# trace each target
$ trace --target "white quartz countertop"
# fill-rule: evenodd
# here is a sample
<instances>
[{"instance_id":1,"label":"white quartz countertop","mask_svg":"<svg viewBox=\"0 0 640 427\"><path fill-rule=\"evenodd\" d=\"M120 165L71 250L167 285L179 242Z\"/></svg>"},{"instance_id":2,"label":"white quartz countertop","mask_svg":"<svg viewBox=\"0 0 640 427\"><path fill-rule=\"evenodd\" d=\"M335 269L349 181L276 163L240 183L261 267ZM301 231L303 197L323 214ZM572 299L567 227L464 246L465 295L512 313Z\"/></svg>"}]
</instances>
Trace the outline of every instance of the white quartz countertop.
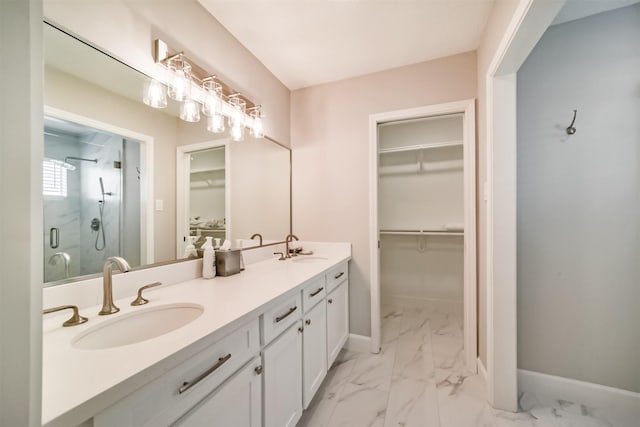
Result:
<instances>
[{"instance_id":1,"label":"white quartz countertop","mask_svg":"<svg viewBox=\"0 0 640 427\"><path fill-rule=\"evenodd\" d=\"M178 365L195 353L260 313L265 306L278 297L292 291L329 268L351 258L350 244L335 244L327 247L326 252L317 252L313 255L328 258L310 262L279 261L272 259L248 265L245 271L230 277L218 277L208 280L200 278L169 286L163 286L147 290L144 295L150 302L143 306L131 307L131 296L114 302L122 310L114 315L98 316L99 306L82 309L81 314L89 318L88 322L79 326L63 328L60 324L72 314L67 310L58 315L47 316L43 325L43 372L42 419L43 425L77 425L168 370ZM120 316L157 306L175 303L201 304L205 310L197 319L178 329L155 338L129 345L99 350L76 349L72 344L74 338L91 328ZM153 280L162 280L161 276Z\"/></svg>"}]
</instances>

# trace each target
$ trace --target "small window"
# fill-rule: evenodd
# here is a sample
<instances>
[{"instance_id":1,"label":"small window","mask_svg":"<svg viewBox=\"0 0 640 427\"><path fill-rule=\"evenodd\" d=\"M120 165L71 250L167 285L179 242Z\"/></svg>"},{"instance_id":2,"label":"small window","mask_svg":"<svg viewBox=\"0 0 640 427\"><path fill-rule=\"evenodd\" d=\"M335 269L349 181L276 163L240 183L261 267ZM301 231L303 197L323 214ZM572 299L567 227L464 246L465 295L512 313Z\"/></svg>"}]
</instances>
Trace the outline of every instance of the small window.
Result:
<instances>
[{"instance_id":1,"label":"small window","mask_svg":"<svg viewBox=\"0 0 640 427\"><path fill-rule=\"evenodd\" d=\"M43 195L66 197L67 195L67 174L68 168L66 168L64 162L52 159L43 159Z\"/></svg>"}]
</instances>

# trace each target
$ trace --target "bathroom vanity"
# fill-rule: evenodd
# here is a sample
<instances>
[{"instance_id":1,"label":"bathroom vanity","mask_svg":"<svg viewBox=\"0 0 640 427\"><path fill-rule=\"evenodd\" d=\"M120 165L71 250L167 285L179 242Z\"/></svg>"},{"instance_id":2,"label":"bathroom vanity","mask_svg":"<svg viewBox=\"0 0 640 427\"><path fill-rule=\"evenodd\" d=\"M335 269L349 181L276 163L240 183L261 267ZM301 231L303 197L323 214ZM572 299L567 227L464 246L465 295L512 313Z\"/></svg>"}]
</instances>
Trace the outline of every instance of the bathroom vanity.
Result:
<instances>
[{"instance_id":1,"label":"bathroom vanity","mask_svg":"<svg viewBox=\"0 0 640 427\"><path fill-rule=\"evenodd\" d=\"M47 317L44 322L43 353L43 426L89 425L106 426L181 425L295 426L348 337L348 262L352 255L349 243L305 244L305 249L312 246L315 254L279 261L273 258L247 264L245 271L237 275L207 280L187 277L202 264L199 260L113 276L114 290L120 313L98 317L99 306L81 307L80 312L90 320L79 326L63 328L62 323L68 313ZM133 297L121 298L120 283L129 295L134 287L124 281L140 281L139 286L162 279L167 281L163 286L145 291L149 304L134 307L129 305ZM58 295L45 295L45 304L61 299L63 290L57 290ZM67 303L74 303L73 294L67 289ZM85 292L77 282L78 295ZM274 251L271 247L254 250L259 251Z\"/></svg>"}]
</instances>

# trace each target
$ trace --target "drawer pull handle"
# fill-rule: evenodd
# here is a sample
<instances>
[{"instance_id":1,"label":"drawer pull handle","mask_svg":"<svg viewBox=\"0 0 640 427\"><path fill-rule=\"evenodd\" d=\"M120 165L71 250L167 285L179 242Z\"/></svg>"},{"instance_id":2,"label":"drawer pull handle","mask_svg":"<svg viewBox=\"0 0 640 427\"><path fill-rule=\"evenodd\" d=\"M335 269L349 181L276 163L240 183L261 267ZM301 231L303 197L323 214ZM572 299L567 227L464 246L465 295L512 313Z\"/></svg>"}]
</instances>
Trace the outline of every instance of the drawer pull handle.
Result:
<instances>
[{"instance_id":1,"label":"drawer pull handle","mask_svg":"<svg viewBox=\"0 0 640 427\"><path fill-rule=\"evenodd\" d=\"M220 357L216 363L210 368L206 371L201 374L190 382L184 382L182 386L178 389L178 393L181 394L185 392L211 374L219 368L231 358L231 354L230 353L223 357Z\"/></svg>"},{"instance_id":2,"label":"drawer pull handle","mask_svg":"<svg viewBox=\"0 0 640 427\"><path fill-rule=\"evenodd\" d=\"M310 294L311 297L314 297L320 293L324 288L325 287L321 287L319 288L315 291L311 293Z\"/></svg>"},{"instance_id":3,"label":"drawer pull handle","mask_svg":"<svg viewBox=\"0 0 640 427\"><path fill-rule=\"evenodd\" d=\"M288 312L275 318L276 323L277 323L283 320L297 310L297 306L293 306L295 307L291 307Z\"/></svg>"},{"instance_id":4,"label":"drawer pull handle","mask_svg":"<svg viewBox=\"0 0 640 427\"><path fill-rule=\"evenodd\" d=\"M337 279L343 276L344 274L344 272L341 272L337 274L334 277L334 279Z\"/></svg>"},{"instance_id":5,"label":"drawer pull handle","mask_svg":"<svg viewBox=\"0 0 640 427\"><path fill-rule=\"evenodd\" d=\"M331 304L333 303L333 299L329 298L331 299L328 299L328 303Z\"/></svg>"}]
</instances>

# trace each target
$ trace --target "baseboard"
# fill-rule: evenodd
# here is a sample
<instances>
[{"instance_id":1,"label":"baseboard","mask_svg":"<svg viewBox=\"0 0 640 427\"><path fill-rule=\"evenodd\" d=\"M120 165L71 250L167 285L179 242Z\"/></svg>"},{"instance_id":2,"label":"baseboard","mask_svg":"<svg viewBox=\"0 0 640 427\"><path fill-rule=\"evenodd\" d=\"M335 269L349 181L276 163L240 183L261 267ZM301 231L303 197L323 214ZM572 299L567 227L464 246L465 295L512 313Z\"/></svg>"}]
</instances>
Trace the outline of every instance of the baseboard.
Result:
<instances>
[{"instance_id":1,"label":"baseboard","mask_svg":"<svg viewBox=\"0 0 640 427\"><path fill-rule=\"evenodd\" d=\"M486 385L488 377L487 372L487 371L481 359L478 356L477 361L478 373L484 381Z\"/></svg>"},{"instance_id":2,"label":"baseboard","mask_svg":"<svg viewBox=\"0 0 640 427\"><path fill-rule=\"evenodd\" d=\"M349 334L348 338L344 347L346 349L350 351L359 352L371 352L371 337L354 334Z\"/></svg>"},{"instance_id":3,"label":"baseboard","mask_svg":"<svg viewBox=\"0 0 640 427\"><path fill-rule=\"evenodd\" d=\"M518 384L519 392L531 392L536 395L554 399L560 399L583 404L590 407L602 409L608 413L616 414L623 419L640 419L640 393L620 389L582 381L525 370L518 369Z\"/></svg>"}]
</instances>

